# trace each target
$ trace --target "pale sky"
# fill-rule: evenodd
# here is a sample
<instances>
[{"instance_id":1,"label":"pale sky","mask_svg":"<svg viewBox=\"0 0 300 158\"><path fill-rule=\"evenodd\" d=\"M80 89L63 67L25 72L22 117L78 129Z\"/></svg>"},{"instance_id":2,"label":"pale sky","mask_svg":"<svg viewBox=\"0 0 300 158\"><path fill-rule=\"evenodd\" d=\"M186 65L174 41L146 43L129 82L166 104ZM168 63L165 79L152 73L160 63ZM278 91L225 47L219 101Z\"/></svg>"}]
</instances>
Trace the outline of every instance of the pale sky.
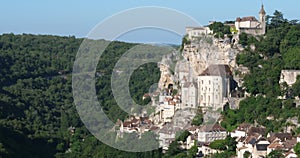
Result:
<instances>
[{"instance_id":1,"label":"pale sky","mask_svg":"<svg viewBox=\"0 0 300 158\"><path fill-rule=\"evenodd\" d=\"M196 19L201 24L206 25L211 20L219 21L234 20L239 16L258 16L258 12L262 3L264 4L267 14L271 14L276 10L283 12L284 16L290 20L293 19L300 19L300 8L299 10L300 0L288 0L284 1L280 0L249 0L245 1L239 0L224 1L218 0L212 0L208 1L196 0L185 1L181 0L114 0L107 1L93 0L47 0L43 1L37 0L2 0L0 7L0 34L7 33L11 33L20 34L24 33L39 34L49 34L65 36L73 35L77 37L84 37L99 23L105 19L121 11L132 8L146 6L152 6L165 7L177 10L186 14ZM153 42L178 43L181 37L155 30L141 30L127 35L120 38L122 40L132 42ZM134 33L141 35L136 37Z\"/></svg>"}]
</instances>

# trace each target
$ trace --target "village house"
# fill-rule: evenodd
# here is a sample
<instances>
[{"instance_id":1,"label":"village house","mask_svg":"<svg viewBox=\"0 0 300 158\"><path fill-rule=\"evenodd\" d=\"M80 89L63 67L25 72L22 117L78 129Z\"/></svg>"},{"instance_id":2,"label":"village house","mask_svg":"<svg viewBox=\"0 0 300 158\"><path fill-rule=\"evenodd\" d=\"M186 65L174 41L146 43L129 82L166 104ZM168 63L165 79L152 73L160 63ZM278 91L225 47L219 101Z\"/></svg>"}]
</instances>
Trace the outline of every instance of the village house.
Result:
<instances>
[{"instance_id":1,"label":"village house","mask_svg":"<svg viewBox=\"0 0 300 158\"><path fill-rule=\"evenodd\" d=\"M267 156L267 147L268 147L270 143L266 140L268 139L262 138L261 138L255 143L254 148L252 153L252 157L254 158L258 158L265 157Z\"/></svg>"},{"instance_id":2,"label":"village house","mask_svg":"<svg viewBox=\"0 0 300 158\"><path fill-rule=\"evenodd\" d=\"M231 136L235 136L233 137L238 139L236 139L237 143L237 150L236 148L237 156L239 158L243 158L244 153L247 151L251 153L252 153L252 157L257 157L257 155L267 154L267 147L270 143L264 142L267 140L263 137L266 133L266 129L262 127L253 127L253 126L249 124L243 123L234 131L236 132L231 133ZM245 133L245 136L241 136L244 135Z\"/></svg>"},{"instance_id":3,"label":"village house","mask_svg":"<svg viewBox=\"0 0 300 158\"><path fill-rule=\"evenodd\" d=\"M175 141L176 132L180 130L180 128L173 127L172 125L168 124L166 124L161 130L160 128L159 135L159 142L160 148L161 146L163 150L168 150L170 144L174 141Z\"/></svg>"},{"instance_id":4,"label":"village house","mask_svg":"<svg viewBox=\"0 0 300 158\"><path fill-rule=\"evenodd\" d=\"M119 120L118 122L120 122L117 124L120 124L120 132L123 133L135 133L133 132L140 134L149 131L153 124L152 120L147 117L139 117L131 116L131 117L123 122Z\"/></svg>"},{"instance_id":5,"label":"village house","mask_svg":"<svg viewBox=\"0 0 300 158\"><path fill-rule=\"evenodd\" d=\"M236 129L232 132L230 134L231 137L234 138L238 138L245 137L248 132L248 131L252 125L247 123L243 123L236 128L238 129Z\"/></svg>"},{"instance_id":6,"label":"village house","mask_svg":"<svg viewBox=\"0 0 300 158\"><path fill-rule=\"evenodd\" d=\"M198 141L201 142L208 143L212 142L216 140L223 140L225 139L227 135L227 131L222 127L218 124L214 124L212 125L204 125L200 127L198 134Z\"/></svg>"}]
</instances>

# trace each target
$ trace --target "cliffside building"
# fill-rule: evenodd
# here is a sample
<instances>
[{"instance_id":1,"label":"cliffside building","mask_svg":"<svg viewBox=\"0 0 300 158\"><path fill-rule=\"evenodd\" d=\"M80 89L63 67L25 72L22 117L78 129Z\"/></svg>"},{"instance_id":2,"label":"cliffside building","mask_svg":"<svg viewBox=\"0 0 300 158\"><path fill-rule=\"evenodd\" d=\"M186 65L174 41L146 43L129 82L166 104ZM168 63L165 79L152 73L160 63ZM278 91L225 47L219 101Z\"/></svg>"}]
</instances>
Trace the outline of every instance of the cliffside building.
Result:
<instances>
[{"instance_id":1,"label":"cliffside building","mask_svg":"<svg viewBox=\"0 0 300 158\"><path fill-rule=\"evenodd\" d=\"M199 103L200 107L205 108L203 109L211 108L214 110L220 109L221 108L222 109L227 100L225 98L229 96L230 88L230 76L232 76L231 70L230 69L228 65L210 65L198 78L198 86L199 84L198 91Z\"/></svg>"},{"instance_id":2,"label":"cliffside building","mask_svg":"<svg viewBox=\"0 0 300 158\"><path fill-rule=\"evenodd\" d=\"M238 17L235 22L235 27L238 32L238 34L243 33L243 32L248 34L257 35L264 35L266 31L266 13L264 9L264 7L262 4L261 9L259 12L259 20L257 20L254 16L242 17L243 18Z\"/></svg>"},{"instance_id":3,"label":"cliffside building","mask_svg":"<svg viewBox=\"0 0 300 158\"><path fill-rule=\"evenodd\" d=\"M198 99L197 100L198 96L197 98L198 91L198 88L197 83L193 82L185 82L182 88L182 108L193 108L197 107L198 103L197 105Z\"/></svg>"}]
</instances>

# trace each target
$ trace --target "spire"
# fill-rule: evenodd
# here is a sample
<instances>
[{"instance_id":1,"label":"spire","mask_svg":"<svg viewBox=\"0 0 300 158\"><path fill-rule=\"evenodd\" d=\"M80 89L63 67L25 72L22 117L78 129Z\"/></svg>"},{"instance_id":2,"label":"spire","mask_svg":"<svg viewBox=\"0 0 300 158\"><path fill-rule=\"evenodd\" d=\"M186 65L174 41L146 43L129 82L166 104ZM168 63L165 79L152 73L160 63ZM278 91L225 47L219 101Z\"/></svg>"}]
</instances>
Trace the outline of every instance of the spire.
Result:
<instances>
[{"instance_id":1,"label":"spire","mask_svg":"<svg viewBox=\"0 0 300 158\"><path fill-rule=\"evenodd\" d=\"M262 3L261 9L259 13L260 14L261 14L265 15L266 13L264 9L264 5Z\"/></svg>"}]
</instances>

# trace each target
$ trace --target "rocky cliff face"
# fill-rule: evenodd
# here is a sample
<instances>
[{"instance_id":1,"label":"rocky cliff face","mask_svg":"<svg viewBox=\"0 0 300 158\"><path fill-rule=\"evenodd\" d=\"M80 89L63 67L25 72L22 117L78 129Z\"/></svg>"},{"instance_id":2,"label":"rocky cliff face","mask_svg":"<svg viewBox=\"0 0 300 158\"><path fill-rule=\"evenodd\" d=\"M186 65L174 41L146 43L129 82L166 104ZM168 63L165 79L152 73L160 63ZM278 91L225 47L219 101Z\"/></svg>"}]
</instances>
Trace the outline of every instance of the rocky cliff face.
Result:
<instances>
[{"instance_id":1,"label":"rocky cliff face","mask_svg":"<svg viewBox=\"0 0 300 158\"><path fill-rule=\"evenodd\" d=\"M231 48L231 44L230 39L219 40L210 36L206 36L206 37L201 38L196 41L192 41L191 44L185 46L183 53L184 58L189 62L191 66L194 71L195 75L199 75L210 65L230 65L231 67L235 67L235 58L238 52L237 50Z\"/></svg>"},{"instance_id":2,"label":"rocky cliff face","mask_svg":"<svg viewBox=\"0 0 300 158\"><path fill-rule=\"evenodd\" d=\"M236 68L236 63L235 59L237 54L238 54L239 50L233 49L231 44L230 39L217 39L212 36L204 36L201 38L199 38L191 42L191 44L185 45L182 53L183 59L177 61L174 69L170 70L172 66L169 64L173 57L174 59L174 54L164 57L160 65L161 74L161 78L159 82L159 89L167 88L168 84L173 84L180 80L184 77L189 81L195 79L210 65L228 65L232 68ZM175 76L170 72L175 71ZM176 58L179 59L178 55Z\"/></svg>"}]
</instances>

